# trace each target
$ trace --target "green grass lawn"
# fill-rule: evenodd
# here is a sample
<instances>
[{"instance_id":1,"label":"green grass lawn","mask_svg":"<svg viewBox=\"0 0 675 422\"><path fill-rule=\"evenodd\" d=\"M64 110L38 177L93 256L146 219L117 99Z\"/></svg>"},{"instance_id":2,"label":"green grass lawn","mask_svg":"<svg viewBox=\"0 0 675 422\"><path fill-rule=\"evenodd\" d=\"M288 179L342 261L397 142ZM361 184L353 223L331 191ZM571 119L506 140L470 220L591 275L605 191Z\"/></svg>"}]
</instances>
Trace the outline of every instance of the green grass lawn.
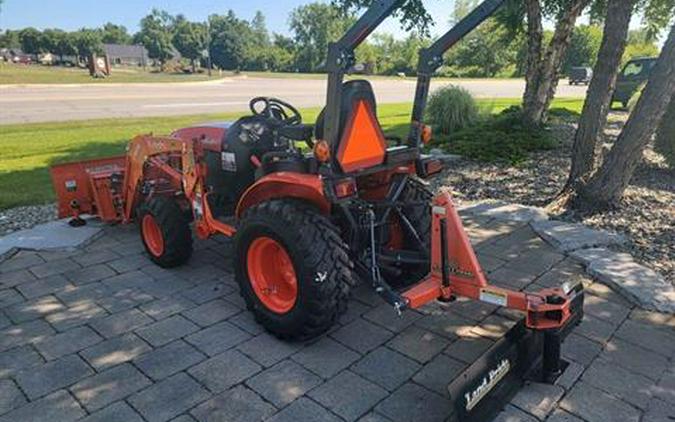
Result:
<instances>
[{"instance_id":1,"label":"green grass lawn","mask_svg":"<svg viewBox=\"0 0 675 422\"><path fill-rule=\"evenodd\" d=\"M243 113L229 113L169 117L106 119L50 123L0 125L0 209L21 205L46 203L55 200L48 170L53 164L112 155L123 154L128 141L134 135L144 133L167 134L178 128L202 122L235 119ZM378 114L382 125L388 133L405 136L409 121L411 104L386 104L378 106ZM499 99L497 100L478 100L481 105L491 108L493 112L498 112L510 106L521 103L519 99ZM582 99L560 99L553 102L553 107L563 108L579 112L582 106ZM313 122L316 118L319 108L301 110L306 122Z\"/></svg>"},{"instance_id":2,"label":"green grass lawn","mask_svg":"<svg viewBox=\"0 0 675 422\"><path fill-rule=\"evenodd\" d=\"M0 85L17 84L80 84L93 83L97 84L116 83L136 83L204 81L227 77L244 76L259 78L297 79L313 79L322 80L326 78L326 74L318 73L292 73L278 72L246 71L239 73L228 71L219 72L214 70L210 78L206 73L194 74L170 73L163 73L147 71L137 67L113 67L111 76L103 79L95 79L89 76L88 70L79 68L56 66L45 66L37 64L29 65L21 65L0 62ZM370 80L387 79L399 79L416 80L410 76L403 78L396 76L369 75L365 78ZM458 79L439 77L433 80L450 82L460 80ZM362 74L345 77L348 79L363 78Z\"/></svg>"},{"instance_id":3,"label":"green grass lawn","mask_svg":"<svg viewBox=\"0 0 675 422\"><path fill-rule=\"evenodd\" d=\"M5 63L0 63L0 84L74 84L97 83L137 83L160 82L178 82L201 81L209 80L208 74L173 74L144 71L140 68L113 68L111 76L103 79L95 79L89 76L89 72L85 69L56 66L28 65L21 65ZM219 78L218 72L214 72L211 79Z\"/></svg>"}]
</instances>

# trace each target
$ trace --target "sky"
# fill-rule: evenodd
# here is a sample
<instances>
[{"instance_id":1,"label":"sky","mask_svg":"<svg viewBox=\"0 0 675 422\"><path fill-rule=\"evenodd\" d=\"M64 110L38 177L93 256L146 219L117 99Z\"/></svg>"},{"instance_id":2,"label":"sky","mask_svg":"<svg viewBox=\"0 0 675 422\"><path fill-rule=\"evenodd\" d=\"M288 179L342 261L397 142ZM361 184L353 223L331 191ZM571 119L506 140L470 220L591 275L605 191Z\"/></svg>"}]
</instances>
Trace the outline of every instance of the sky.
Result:
<instances>
[{"instance_id":1,"label":"sky","mask_svg":"<svg viewBox=\"0 0 675 422\"><path fill-rule=\"evenodd\" d=\"M314 0L130 0L3 0L0 13L0 29L19 29L30 26L42 29L55 27L66 30L74 30L84 27L99 27L108 22L125 25L131 34L138 30L140 20L153 8L163 9L172 14L184 14L189 20L204 21L209 14L223 14L232 8L238 17L251 20L258 9L266 16L268 29L272 32L288 35L288 15L296 7L308 3ZM431 29L432 35L439 35L449 29L449 19L454 7L454 0L425 0L424 3L437 24ZM405 37L405 33L395 19L389 18L378 31L392 33L399 38ZM634 19L631 26L635 27L639 26L639 19Z\"/></svg>"}]
</instances>

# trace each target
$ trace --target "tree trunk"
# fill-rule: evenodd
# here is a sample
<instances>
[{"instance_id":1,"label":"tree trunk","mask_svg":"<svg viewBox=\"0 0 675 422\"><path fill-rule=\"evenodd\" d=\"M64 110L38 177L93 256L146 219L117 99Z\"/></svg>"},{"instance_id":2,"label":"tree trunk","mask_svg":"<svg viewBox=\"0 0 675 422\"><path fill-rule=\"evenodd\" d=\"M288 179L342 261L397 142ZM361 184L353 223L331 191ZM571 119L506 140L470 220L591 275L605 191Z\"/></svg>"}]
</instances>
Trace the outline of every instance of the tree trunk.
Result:
<instances>
[{"instance_id":1,"label":"tree trunk","mask_svg":"<svg viewBox=\"0 0 675 422\"><path fill-rule=\"evenodd\" d=\"M194 58L190 59L191 61L191 67L193 75L195 72L196 74L196 66L195 59Z\"/></svg>"},{"instance_id":2,"label":"tree trunk","mask_svg":"<svg viewBox=\"0 0 675 422\"><path fill-rule=\"evenodd\" d=\"M597 60L584 105L579 124L575 136L572 154L572 164L568 180L564 189L563 193L573 190L591 175L595 164L595 151L598 138L606 123L611 100L614 91L620 63L626 47L627 37L631 15L637 0L609 0L602 41Z\"/></svg>"},{"instance_id":3,"label":"tree trunk","mask_svg":"<svg viewBox=\"0 0 675 422\"><path fill-rule=\"evenodd\" d=\"M666 162L671 169L675 170L675 96L669 104L667 112L665 113L657 130L654 145L655 151L663 155L666 160Z\"/></svg>"},{"instance_id":4,"label":"tree trunk","mask_svg":"<svg viewBox=\"0 0 675 422\"><path fill-rule=\"evenodd\" d=\"M582 12L590 2L590 0L573 0L571 5L567 7L557 23L553 37L545 52L543 59L539 61L538 77L535 81L535 85L526 90L527 95L524 105L524 119L528 124L539 125L546 120L546 113L555 94L559 79L559 72L570 42L576 21Z\"/></svg>"},{"instance_id":5,"label":"tree trunk","mask_svg":"<svg viewBox=\"0 0 675 422\"><path fill-rule=\"evenodd\" d=\"M671 100L675 94L675 26L673 26L656 65L652 72L651 76L629 119L601 167L581 190L575 204L578 208L594 210L606 209L616 204L620 201L637 165L642 158L643 150L653 137L656 128L663 117Z\"/></svg>"},{"instance_id":6,"label":"tree trunk","mask_svg":"<svg viewBox=\"0 0 675 422\"><path fill-rule=\"evenodd\" d=\"M528 46L527 51L525 79L526 79L526 85L523 100L524 108L527 109L533 101L532 98L538 84L540 75L540 68L543 38L542 12L539 0L526 0Z\"/></svg>"}]
</instances>

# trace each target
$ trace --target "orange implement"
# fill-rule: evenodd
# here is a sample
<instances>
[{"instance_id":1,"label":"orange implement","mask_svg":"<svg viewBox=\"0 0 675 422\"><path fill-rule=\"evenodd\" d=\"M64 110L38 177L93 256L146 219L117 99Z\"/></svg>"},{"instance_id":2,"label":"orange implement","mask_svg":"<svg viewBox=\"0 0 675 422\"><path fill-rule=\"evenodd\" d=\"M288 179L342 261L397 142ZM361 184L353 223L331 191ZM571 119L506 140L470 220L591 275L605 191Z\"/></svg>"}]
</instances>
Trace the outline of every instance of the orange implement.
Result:
<instances>
[{"instance_id":1,"label":"orange implement","mask_svg":"<svg viewBox=\"0 0 675 422\"><path fill-rule=\"evenodd\" d=\"M521 311L526 314L526 324L528 328L542 330L564 327L573 315L572 304L577 296L577 290L570 288L556 288L544 289L535 293L526 293L489 285L462 225L462 221L453 204L450 195L446 190L434 197L432 209L431 271L425 279L405 292L403 296L408 302L408 307L417 308L433 300L440 299L449 300L455 297L464 297Z\"/></svg>"},{"instance_id":2,"label":"orange implement","mask_svg":"<svg viewBox=\"0 0 675 422\"><path fill-rule=\"evenodd\" d=\"M83 214L98 215L105 222L119 221L122 217L119 212L115 203L116 197L116 190L112 182L112 176L116 174L123 176L126 156L118 156L57 165L50 168L54 188L57 198L59 219L71 216L77 217Z\"/></svg>"}]
</instances>

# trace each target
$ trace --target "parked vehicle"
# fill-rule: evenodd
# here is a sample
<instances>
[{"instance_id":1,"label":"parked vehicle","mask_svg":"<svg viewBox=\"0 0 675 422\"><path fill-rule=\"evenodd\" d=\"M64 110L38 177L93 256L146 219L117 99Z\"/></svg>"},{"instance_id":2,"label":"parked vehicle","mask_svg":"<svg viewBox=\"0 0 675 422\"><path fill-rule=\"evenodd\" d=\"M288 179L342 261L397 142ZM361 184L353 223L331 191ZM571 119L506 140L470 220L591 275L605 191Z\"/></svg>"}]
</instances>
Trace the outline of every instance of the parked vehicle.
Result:
<instances>
[{"instance_id":1,"label":"parked vehicle","mask_svg":"<svg viewBox=\"0 0 675 422\"><path fill-rule=\"evenodd\" d=\"M16 64L24 64L28 65L33 63L33 60L31 56L27 55L16 55L12 58L12 62Z\"/></svg>"},{"instance_id":2,"label":"parked vehicle","mask_svg":"<svg viewBox=\"0 0 675 422\"><path fill-rule=\"evenodd\" d=\"M592 68L588 67L574 67L570 70L569 79L569 85L576 85L581 84L588 85L593 77L593 72Z\"/></svg>"},{"instance_id":3,"label":"parked vehicle","mask_svg":"<svg viewBox=\"0 0 675 422\"><path fill-rule=\"evenodd\" d=\"M624 108L627 108L630 100L633 96L648 80L657 61L656 57L650 58L639 58L630 60L624 67L617 78L616 89L612 99L612 103L616 102L620 102Z\"/></svg>"}]
</instances>

